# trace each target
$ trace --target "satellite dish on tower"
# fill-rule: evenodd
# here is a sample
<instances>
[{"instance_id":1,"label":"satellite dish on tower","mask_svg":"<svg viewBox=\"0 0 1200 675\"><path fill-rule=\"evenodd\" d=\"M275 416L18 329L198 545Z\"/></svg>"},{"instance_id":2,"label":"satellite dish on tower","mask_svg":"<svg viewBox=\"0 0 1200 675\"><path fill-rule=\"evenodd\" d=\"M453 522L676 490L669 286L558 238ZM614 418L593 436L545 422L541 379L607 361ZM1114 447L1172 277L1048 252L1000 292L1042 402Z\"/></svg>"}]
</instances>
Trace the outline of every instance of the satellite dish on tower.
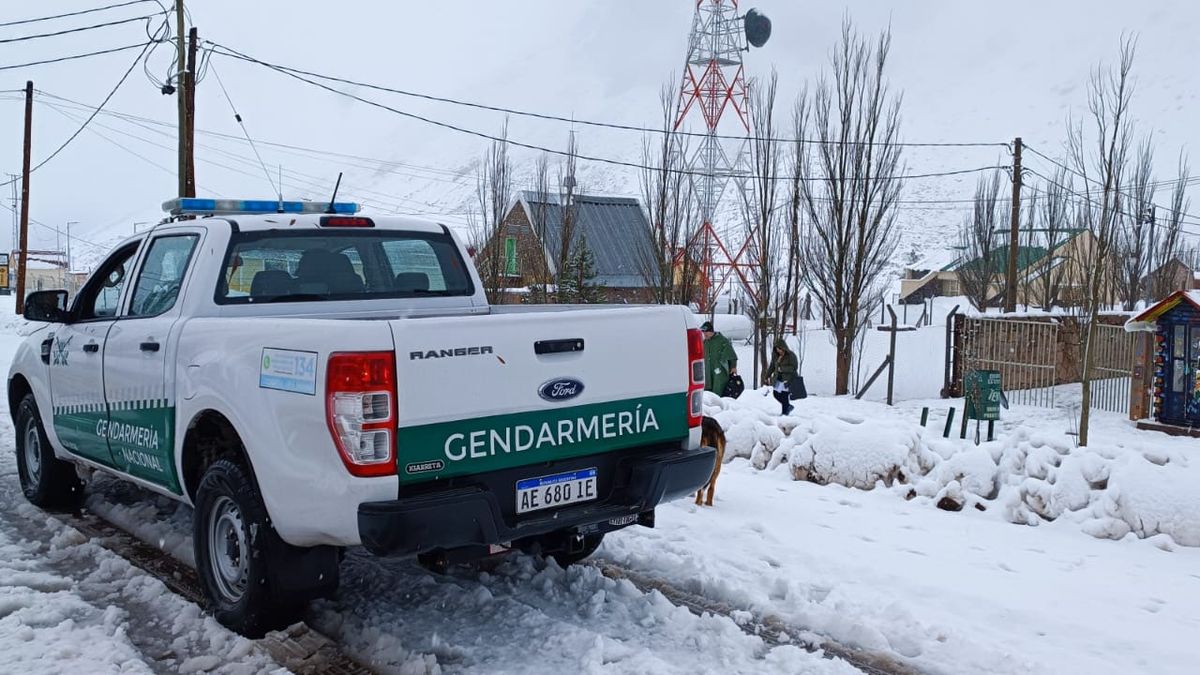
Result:
<instances>
[{"instance_id":1,"label":"satellite dish on tower","mask_svg":"<svg viewBox=\"0 0 1200 675\"><path fill-rule=\"evenodd\" d=\"M760 48L764 46L770 37L771 33L771 22L769 18L755 9L750 9L744 17L744 30L746 38L750 45L756 48Z\"/></svg>"}]
</instances>

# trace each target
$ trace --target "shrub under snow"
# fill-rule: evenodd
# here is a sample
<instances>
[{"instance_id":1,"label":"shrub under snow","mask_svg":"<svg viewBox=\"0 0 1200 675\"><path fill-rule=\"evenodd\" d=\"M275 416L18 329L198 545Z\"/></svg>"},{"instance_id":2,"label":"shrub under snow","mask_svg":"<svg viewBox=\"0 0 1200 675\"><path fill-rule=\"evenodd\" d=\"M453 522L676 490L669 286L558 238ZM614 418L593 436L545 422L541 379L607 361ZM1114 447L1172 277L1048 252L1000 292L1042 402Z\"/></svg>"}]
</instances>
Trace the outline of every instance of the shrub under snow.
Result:
<instances>
[{"instance_id":1,"label":"shrub under snow","mask_svg":"<svg viewBox=\"0 0 1200 675\"><path fill-rule=\"evenodd\" d=\"M897 485L906 498L923 500L954 511L970 506L983 510L995 508L1009 521L1032 526L1062 518L1079 524L1082 530L1096 537L1119 539L1131 533L1169 547L1162 536L1179 545L1200 547L1200 456L1192 462L1188 454L1164 450L1155 444L1156 437L1143 435L1145 448L1096 444L1089 448L1076 448L1065 435L1020 426L995 441L976 446L972 442L941 438L939 431L902 420L878 405L834 398L799 405L795 414L784 419L765 410L770 401L758 402L759 392L747 392L738 402L706 395L705 410L725 428L727 439L726 461L744 457L760 470L788 470L793 479L863 489Z\"/></svg>"}]
</instances>

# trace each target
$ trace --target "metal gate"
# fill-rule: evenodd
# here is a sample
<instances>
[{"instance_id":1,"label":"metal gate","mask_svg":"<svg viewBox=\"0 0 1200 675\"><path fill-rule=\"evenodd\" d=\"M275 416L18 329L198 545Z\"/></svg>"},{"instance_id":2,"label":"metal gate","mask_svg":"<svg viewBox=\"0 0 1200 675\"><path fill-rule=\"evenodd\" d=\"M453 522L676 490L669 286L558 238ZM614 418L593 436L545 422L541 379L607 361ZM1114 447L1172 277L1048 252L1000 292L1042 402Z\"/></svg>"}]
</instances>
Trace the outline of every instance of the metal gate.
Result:
<instances>
[{"instance_id":1,"label":"metal gate","mask_svg":"<svg viewBox=\"0 0 1200 675\"><path fill-rule=\"evenodd\" d=\"M1128 413L1129 409L1132 371L1136 340L1136 336L1125 331L1123 326L1099 324L1096 328L1094 339L1090 388L1092 408L1114 412Z\"/></svg>"},{"instance_id":2,"label":"metal gate","mask_svg":"<svg viewBox=\"0 0 1200 675\"><path fill-rule=\"evenodd\" d=\"M1053 408L1059 355L1058 325L1052 322L1022 321L976 317L962 317L960 351L962 367L959 377L974 369L993 370L1001 372L1003 389L1010 403Z\"/></svg>"}]
</instances>

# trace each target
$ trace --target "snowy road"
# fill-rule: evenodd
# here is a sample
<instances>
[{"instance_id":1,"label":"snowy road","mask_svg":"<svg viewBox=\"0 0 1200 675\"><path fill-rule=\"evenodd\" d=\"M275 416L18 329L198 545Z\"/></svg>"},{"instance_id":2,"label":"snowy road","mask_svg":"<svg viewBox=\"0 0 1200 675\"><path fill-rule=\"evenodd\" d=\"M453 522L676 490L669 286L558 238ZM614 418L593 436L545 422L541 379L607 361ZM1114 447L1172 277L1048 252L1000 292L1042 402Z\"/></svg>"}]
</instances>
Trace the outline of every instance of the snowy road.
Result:
<instances>
[{"instance_id":1,"label":"snowy road","mask_svg":"<svg viewBox=\"0 0 1200 675\"><path fill-rule=\"evenodd\" d=\"M308 622L339 641L355 658L381 672L412 673L582 672L629 673L859 673L844 661L809 653L799 646L774 644L749 634L727 616L698 616L655 591L644 592L628 581L610 579L591 565L562 570L526 556L512 556L491 572L434 576L406 561L380 559L352 550L344 565L342 586L336 598L316 604ZM255 673L281 670L263 648L220 627L196 605L168 590L162 583L60 521L28 505L20 494L12 445L11 420L0 415L0 631L0 653L6 654L5 667L24 673L191 672ZM138 536L189 561L189 509L103 477L92 484L88 507L132 528Z\"/></svg>"},{"instance_id":2,"label":"snowy road","mask_svg":"<svg viewBox=\"0 0 1200 675\"><path fill-rule=\"evenodd\" d=\"M409 561L377 558L353 549L342 566L342 587L335 598L315 604L308 622L337 641L359 661L383 672L534 672L691 673L702 672L751 673L851 673L860 671L844 662L808 652L798 645L751 635L730 618L713 614L699 616L654 590L644 591L628 581L610 579L594 566L579 566L564 570L523 555L503 559L489 573L460 569L448 575L432 575ZM100 478L94 486L89 506L149 541L158 542L181 559L189 560L188 509L114 481Z\"/></svg>"}]
</instances>

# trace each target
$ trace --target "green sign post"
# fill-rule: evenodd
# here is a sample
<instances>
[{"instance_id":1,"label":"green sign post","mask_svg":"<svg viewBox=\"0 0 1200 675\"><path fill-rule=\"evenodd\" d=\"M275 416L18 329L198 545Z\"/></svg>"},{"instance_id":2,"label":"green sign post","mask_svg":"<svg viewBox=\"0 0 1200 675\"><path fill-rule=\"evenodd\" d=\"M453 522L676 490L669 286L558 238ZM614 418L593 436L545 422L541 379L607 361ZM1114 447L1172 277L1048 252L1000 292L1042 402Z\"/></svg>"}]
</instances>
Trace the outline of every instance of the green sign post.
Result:
<instances>
[{"instance_id":1,"label":"green sign post","mask_svg":"<svg viewBox=\"0 0 1200 675\"><path fill-rule=\"evenodd\" d=\"M966 401L966 414L969 419L988 421L999 420L1002 397L1002 380L1000 371L988 370L974 370L967 373L964 382L964 390Z\"/></svg>"},{"instance_id":2,"label":"green sign post","mask_svg":"<svg viewBox=\"0 0 1200 675\"><path fill-rule=\"evenodd\" d=\"M964 379L965 409L963 423L963 430L965 438L966 420L988 421L988 441L993 440L994 422L999 419L1001 406L1007 407L1003 394L1001 372L993 370L972 370L967 373ZM977 425L976 434L976 443L979 439L979 430Z\"/></svg>"}]
</instances>

